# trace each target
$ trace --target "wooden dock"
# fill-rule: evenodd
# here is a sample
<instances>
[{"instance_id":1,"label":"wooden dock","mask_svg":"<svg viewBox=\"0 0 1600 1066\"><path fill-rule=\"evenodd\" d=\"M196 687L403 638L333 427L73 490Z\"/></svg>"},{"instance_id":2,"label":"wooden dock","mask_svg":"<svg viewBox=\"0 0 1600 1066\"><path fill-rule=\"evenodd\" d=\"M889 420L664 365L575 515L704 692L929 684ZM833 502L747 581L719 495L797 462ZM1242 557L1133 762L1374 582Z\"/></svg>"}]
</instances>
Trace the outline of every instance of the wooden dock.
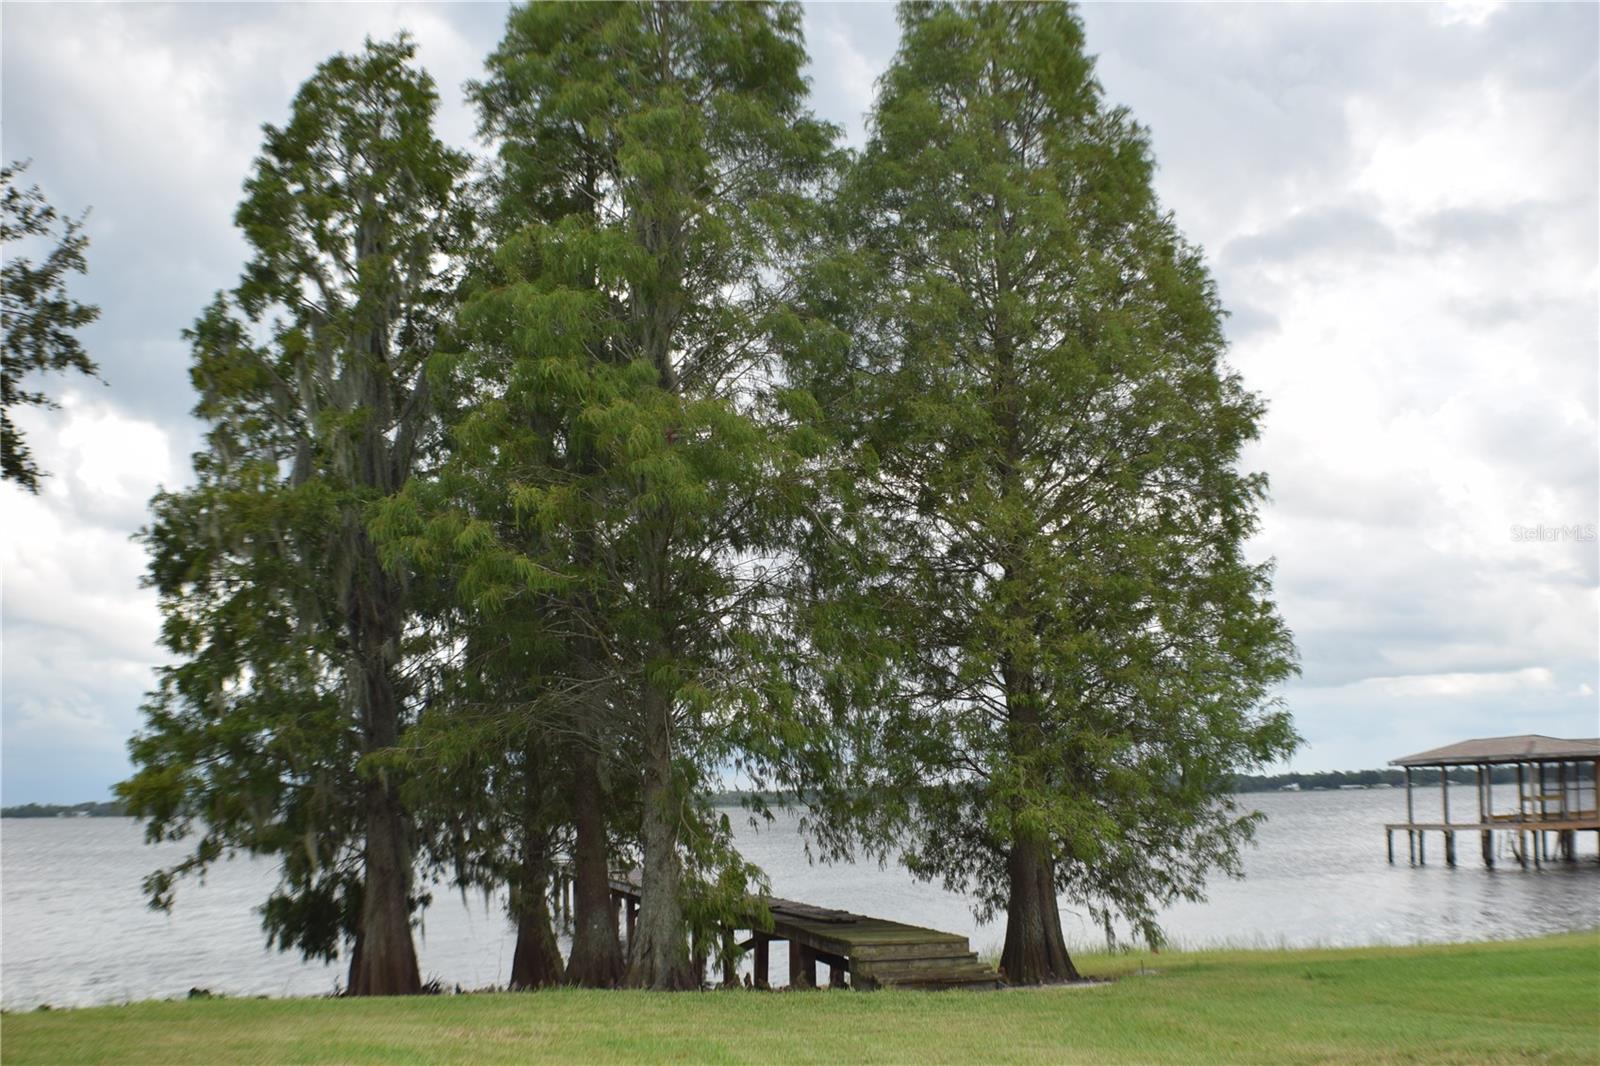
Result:
<instances>
[{"instance_id":1,"label":"wooden dock","mask_svg":"<svg viewBox=\"0 0 1600 1066\"><path fill-rule=\"evenodd\" d=\"M1000 986L999 974L978 960L966 937L785 899L763 897L772 920L770 931L755 927L754 907L747 927L751 935L742 942L735 941L735 930L724 930L725 945L734 949L724 961L723 984L737 985L737 955L752 954L754 988L770 988L769 949L774 941L789 943L789 985L798 988L817 988L819 963L828 966L829 986L864 990L888 987L924 989L993 989ZM641 896L637 875L613 875L611 885L614 906L624 917L627 937L632 938Z\"/></svg>"}]
</instances>

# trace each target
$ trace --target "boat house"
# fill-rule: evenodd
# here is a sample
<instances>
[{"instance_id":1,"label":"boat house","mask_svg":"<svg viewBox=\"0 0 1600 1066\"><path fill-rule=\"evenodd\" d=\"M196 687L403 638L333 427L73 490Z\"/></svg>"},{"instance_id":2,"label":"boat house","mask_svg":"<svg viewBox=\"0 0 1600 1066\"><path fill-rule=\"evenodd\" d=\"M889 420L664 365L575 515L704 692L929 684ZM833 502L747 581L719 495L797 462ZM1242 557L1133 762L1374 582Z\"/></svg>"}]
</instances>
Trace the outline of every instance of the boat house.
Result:
<instances>
[{"instance_id":1,"label":"boat house","mask_svg":"<svg viewBox=\"0 0 1600 1066\"><path fill-rule=\"evenodd\" d=\"M1559 739L1536 735L1473 739L1393 760L1389 764L1405 769L1407 822L1386 825L1389 862L1393 863L1395 832L1406 832L1413 864L1425 862L1425 833L1435 830L1442 834L1446 864L1456 865L1456 834L1478 832L1484 865L1494 866L1496 833L1503 833L1513 859L1525 867L1556 860L1575 861L1578 832L1593 831L1600 843L1600 814L1597 810L1596 781L1600 776L1600 739ZM1435 769L1439 776L1441 821L1417 821L1413 785L1426 783ZM1494 778L1507 778L1514 769L1515 801L1509 810L1495 808ZM1451 776L1456 777L1458 819L1452 819Z\"/></svg>"}]
</instances>

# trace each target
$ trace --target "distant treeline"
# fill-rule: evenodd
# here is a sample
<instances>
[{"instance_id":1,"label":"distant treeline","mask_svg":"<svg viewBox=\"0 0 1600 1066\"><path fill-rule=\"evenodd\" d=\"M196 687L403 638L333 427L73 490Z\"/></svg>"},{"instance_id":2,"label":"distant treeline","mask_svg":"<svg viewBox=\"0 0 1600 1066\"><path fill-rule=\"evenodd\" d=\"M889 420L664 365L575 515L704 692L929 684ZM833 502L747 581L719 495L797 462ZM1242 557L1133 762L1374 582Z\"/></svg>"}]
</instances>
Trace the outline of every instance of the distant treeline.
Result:
<instances>
[{"instance_id":1,"label":"distant treeline","mask_svg":"<svg viewBox=\"0 0 1600 1066\"><path fill-rule=\"evenodd\" d=\"M1404 770L1397 768L1352 771L1339 771L1288 773L1269 775L1237 775L1234 779L1234 792L1243 793L1280 790L1291 785L1298 785L1301 790L1335 790L1345 786L1378 787L1404 787ZM712 805L719 807L737 806L757 798L769 807L778 808L793 800L792 794L777 792L763 792L755 793L730 790L711 794ZM1437 768L1414 771L1414 787L1438 786L1439 774ZM1476 780L1476 769L1471 766L1450 770L1452 784L1473 784ZM1492 781L1497 784L1516 782L1516 767L1499 767L1492 770Z\"/></svg>"},{"instance_id":2,"label":"distant treeline","mask_svg":"<svg viewBox=\"0 0 1600 1066\"><path fill-rule=\"evenodd\" d=\"M754 805L758 803L773 808L784 807L794 800L793 793L774 791L745 791L730 790L711 793L708 799L713 807L732 807L741 806L747 803Z\"/></svg>"},{"instance_id":3,"label":"distant treeline","mask_svg":"<svg viewBox=\"0 0 1600 1066\"><path fill-rule=\"evenodd\" d=\"M1345 785L1370 787L1403 786L1405 782L1404 770L1397 768L1354 771L1337 771L1267 775L1237 775L1234 780L1235 791L1241 793L1279 790L1294 783L1303 790L1322 789L1337 789ZM1418 787L1437 785L1440 776L1437 769L1414 770L1413 784ZM1476 768L1465 767L1449 771L1450 782L1458 784L1476 783ZM1516 767L1497 767L1490 772L1493 783L1515 783Z\"/></svg>"},{"instance_id":4,"label":"distant treeline","mask_svg":"<svg viewBox=\"0 0 1600 1066\"><path fill-rule=\"evenodd\" d=\"M126 811L120 801L86 802L72 805L31 803L0 808L0 818L110 817L126 817ZM770 807L780 807L793 798L790 794L778 792L759 792L723 791L711 794L710 799L713 806L722 807L740 806L748 800L758 799Z\"/></svg>"},{"instance_id":5,"label":"distant treeline","mask_svg":"<svg viewBox=\"0 0 1600 1066\"><path fill-rule=\"evenodd\" d=\"M1404 786L1404 772L1400 769L1373 769L1356 771L1337 771L1264 775L1237 775L1234 780L1235 791L1241 793L1280 790L1291 784L1298 784L1302 790L1337 789L1344 785L1375 786ZM10 818L95 817L119 817L127 815L120 801L88 802L73 805L29 804L0 808L0 817ZM757 801L771 808L783 807L794 800L791 793L772 791L753 792L728 790L709 794L709 801L713 807L732 807L744 805L748 801ZM1476 771L1471 767L1450 771L1451 783L1474 784ZM1416 771L1413 783L1420 787L1437 785L1438 770ZM1515 767L1499 767L1492 772L1493 783L1514 783L1516 779Z\"/></svg>"},{"instance_id":6,"label":"distant treeline","mask_svg":"<svg viewBox=\"0 0 1600 1066\"><path fill-rule=\"evenodd\" d=\"M43 804L32 803L0 808L0 817L7 818L103 817L118 817L125 816L124 808L119 801L104 802L88 802L71 805Z\"/></svg>"}]
</instances>

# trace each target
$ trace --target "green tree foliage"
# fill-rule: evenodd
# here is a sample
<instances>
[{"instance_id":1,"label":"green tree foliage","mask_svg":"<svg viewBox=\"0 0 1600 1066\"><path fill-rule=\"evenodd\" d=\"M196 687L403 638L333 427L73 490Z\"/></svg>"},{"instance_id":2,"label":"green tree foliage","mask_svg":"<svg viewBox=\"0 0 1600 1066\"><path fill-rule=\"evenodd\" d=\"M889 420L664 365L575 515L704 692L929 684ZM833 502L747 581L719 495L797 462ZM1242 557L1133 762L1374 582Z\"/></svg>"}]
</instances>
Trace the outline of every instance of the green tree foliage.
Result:
<instances>
[{"instance_id":1,"label":"green tree foliage","mask_svg":"<svg viewBox=\"0 0 1600 1066\"><path fill-rule=\"evenodd\" d=\"M94 378L100 373L74 333L99 318L99 308L74 301L67 291L68 275L87 273L85 250L89 242L81 219L63 219L35 185L24 190L15 183L28 164L14 163L0 169L0 245L5 248L4 263L0 267L0 451L0 479L12 481L37 494L42 471L12 419L13 409L22 406L57 407L45 392L24 386L24 378L31 373L76 371ZM35 241L53 245L39 262L17 252Z\"/></svg>"},{"instance_id":2,"label":"green tree foliage","mask_svg":"<svg viewBox=\"0 0 1600 1066\"><path fill-rule=\"evenodd\" d=\"M352 992L405 993L420 986L411 934L419 868L487 893L503 888L518 934L511 983L697 987L693 942L746 920L759 871L740 859L708 793L731 767L745 784L802 792L825 853L893 855L1008 918L1002 968L1016 984L1072 978L1057 899L1156 941L1161 906L1200 895L1212 870L1233 871L1254 826L1227 798L1235 775L1287 754L1296 737L1271 693L1294 669L1294 647L1270 600L1270 571L1243 556L1266 482L1238 468L1262 409L1225 365L1221 307L1200 255L1156 204L1146 134L1102 99L1073 10L1057 3L904 5L902 47L881 85L867 149L847 166L807 107L800 11L793 3L635 3L520 5L471 95L496 153L471 232L460 189L467 162L433 137L434 89L404 39L327 61L266 139L236 218L253 252L238 288L217 298L188 333L207 436L192 489L159 494L146 540L175 664L161 672L121 795L157 839L195 838L192 854L148 879L153 903L169 906L176 879L237 850L280 858L283 878L262 909L270 941L318 958L349 949ZM624 961L608 894L610 870L640 863L643 907ZM572 955L562 964L548 907L552 873L564 855L576 877ZM81 266L81 238L70 224L56 277ZM12 303L7 265L7 404L11 402Z\"/></svg>"},{"instance_id":3,"label":"green tree foliage","mask_svg":"<svg viewBox=\"0 0 1600 1066\"><path fill-rule=\"evenodd\" d=\"M501 144L496 217L503 236L491 270L461 313L462 348L436 368L443 379L493 384L452 428L460 483L441 487L457 504L442 511L420 490L387 514L383 527L415 552L433 550L462 569L458 590L470 611L521 610L529 646L554 636L537 657L538 683L526 691L526 711L587 755L634 778L641 801L640 823L623 834L639 844L644 894L627 980L654 989L696 987L686 929L705 929L739 903L752 872L731 853L726 820L714 817L702 796L707 776L720 765L776 761L783 734L806 728L787 674L774 601L792 570L780 556L805 516L804 440L778 421L764 336L781 296L776 268L811 218L814 189L831 157L833 131L807 112L799 9L791 4L531 4L514 10L477 95L484 130Z\"/></svg>"},{"instance_id":4,"label":"green tree foliage","mask_svg":"<svg viewBox=\"0 0 1600 1066\"><path fill-rule=\"evenodd\" d=\"M1270 691L1294 671L1293 645L1270 600L1270 571L1243 558L1266 482L1237 468L1241 446L1256 435L1262 406L1224 365L1223 312L1198 250L1184 241L1153 195L1149 140L1125 111L1105 105L1075 12L1061 4L936 4L902 6L903 39L871 116L871 140L840 194L836 251L815 263L808 284L813 320L793 325L793 378L818 396L846 465L835 535L811 545L821 591L812 614L813 639L837 659L819 683L853 713L861 787L827 812L883 846L898 834L910 869L975 896L980 917L1007 914L1002 968L1014 984L1073 978L1057 911L1057 895L1084 907L1110 931L1118 918L1154 941L1158 909L1176 898L1198 898L1209 869L1232 871L1254 824L1227 799L1233 773L1285 755L1296 738Z\"/></svg>"},{"instance_id":5,"label":"green tree foliage","mask_svg":"<svg viewBox=\"0 0 1600 1066\"><path fill-rule=\"evenodd\" d=\"M286 127L269 127L236 217L252 253L238 288L217 298L189 332L199 415L210 427L191 489L159 494L145 538L152 556L148 580L161 594L164 642L176 657L145 704L146 725L130 746L138 773L119 788L131 812L148 818L151 839L198 836L193 853L146 884L156 905L170 905L174 879L237 849L281 858L281 881L262 909L270 941L327 959L351 947L350 991L359 994L411 993L420 987L412 936L414 833L396 772L384 762L424 697L410 662L419 636L407 580L383 568L366 526L370 511L427 465L438 440L424 368L453 285L447 270L459 221L455 190L467 163L430 131L437 98L431 80L411 65L414 49L405 38L328 60L298 92Z\"/></svg>"}]
</instances>

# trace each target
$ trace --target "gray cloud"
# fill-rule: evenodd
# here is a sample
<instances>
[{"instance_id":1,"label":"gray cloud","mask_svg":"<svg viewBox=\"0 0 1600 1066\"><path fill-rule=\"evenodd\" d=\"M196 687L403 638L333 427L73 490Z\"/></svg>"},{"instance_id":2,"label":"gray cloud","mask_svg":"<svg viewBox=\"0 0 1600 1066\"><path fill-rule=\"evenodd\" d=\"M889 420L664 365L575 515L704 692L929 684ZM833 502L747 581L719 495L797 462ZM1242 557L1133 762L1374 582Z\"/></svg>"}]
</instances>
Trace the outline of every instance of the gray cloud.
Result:
<instances>
[{"instance_id":1,"label":"gray cloud","mask_svg":"<svg viewBox=\"0 0 1600 1066\"><path fill-rule=\"evenodd\" d=\"M1228 266L1272 264L1290 260L1340 258L1381 255L1395 251L1399 245L1396 234L1371 211L1347 205L1337 205L1297 213L1269 229L1231 240L1222 250L1221 261Z\"/></svg>"},{"instance_id":2,"label":"gray cloud","mask_svg":"<svg viewBox=\"0 0 1600 1066\"><path fill-rule=\"evenodd\" d=\"M1550 410L1515 395L1485 399L1471 417L1480 430L1475 441L1477 452L1486 459L1516 471L1519 483L1508 498L1515 504L1520 496L1520 509L1527 509L1523 521L1537 522L1540 490L1551 490L1576 495L1600 482L1600 452L1590 428L1556 418ZM1592 511L1587 515L1568 515L1566 521L1596 518Z\"/></svg>"},{"instance_id":3,"label":"gray cloud","mask_svg":"<svg viewBox=\"0 0 1600 1066\"><path fill-rule=\"evenodd\" d=\"M1554 302L1535 294L1514 294L1498 295L1485 293L1474 297L1452 297L1446 303L1446 310L1474 328L1487 329L1524 322L1546 314Z\"/></svg>"},{"instance_id":4,"label":"gray cloud","mask_svg":"<svg viewBox=\"0 0 1600 1066\"><path fill-rule=\"evenodd\" d=\"M1236 301L1227 307L1228 315L1226 331L1231 342L1236 343L1278 329L1279 323L1277 316L1261 307L1240 301Z\"/></svg>"},{"instance_id":5,"label":"gray cloud","mask_svg":"<svg viewBox=\"0 0 1600 1066\"><path fill-rule=\"evenodd\" d=\"M1455 207L1436 212L1422 219L1416 226L1419 236L1433 249L1440 250L1478 247L1487 244L1515 243L1527 237L1537 215L1550 213L1550 205L1524 204L1498 208L1472 207Z\"/></svg>"}]
</instances>

